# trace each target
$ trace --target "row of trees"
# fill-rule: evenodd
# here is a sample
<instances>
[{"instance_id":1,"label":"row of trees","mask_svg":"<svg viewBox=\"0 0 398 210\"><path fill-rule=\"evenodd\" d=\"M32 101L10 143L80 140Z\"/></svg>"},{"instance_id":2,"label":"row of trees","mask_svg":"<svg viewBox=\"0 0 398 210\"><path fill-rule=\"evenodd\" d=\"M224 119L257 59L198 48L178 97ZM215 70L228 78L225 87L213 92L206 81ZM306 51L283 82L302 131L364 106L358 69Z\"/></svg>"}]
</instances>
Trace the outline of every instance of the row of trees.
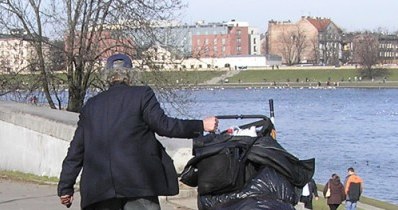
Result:
<instances>
[{"instance_id":1,"label":"row of trees","mask_svg":"<svg viewBox=\"0 0 398 210\"><path fill-rule=\"evenodd\" d=\"M81 111L88 88L104 84L99 75L99 63L100 59L117 51L122 47L134 46L134 50L126 51L133 57L139 56L140 47L144 48L160 40L153 28L153 20L168 20L175 19L178 11L184 6L180 0L59 0L0 0L0 27L5 31L10 31L16 29L24 29L24 38L29 40L34 47L35 57L29 68L40 71L37 77L40 83L32 82L28 83L36 85L28 88L39 88L44 92L46 100L51 108L61 108L60 98L56 96L60 85L65 85L69 92L67 110L75 112ZM105 35L106 27L118 27L124 29L111 35L114 40L123 40L123 42L115 42L111 43L101 40ZM12 81L8 78L2 80L3 94L14 89L23 88L20 82ZM61 68L66 69L66 81L59 77L54 73ZM146 42L137 42L137 40L146 40ZM49 50L50 56L45 55ZM142 58L146 62L152 61Z\"/></svg>"}]
</instances>

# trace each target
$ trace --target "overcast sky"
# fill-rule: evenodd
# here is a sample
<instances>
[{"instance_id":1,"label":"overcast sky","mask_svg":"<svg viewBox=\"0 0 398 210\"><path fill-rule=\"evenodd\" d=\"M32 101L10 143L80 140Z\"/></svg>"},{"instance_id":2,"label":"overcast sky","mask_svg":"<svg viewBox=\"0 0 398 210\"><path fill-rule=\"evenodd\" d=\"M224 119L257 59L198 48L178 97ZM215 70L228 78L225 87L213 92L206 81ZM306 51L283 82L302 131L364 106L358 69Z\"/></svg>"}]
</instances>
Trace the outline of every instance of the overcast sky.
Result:
<instances>
[{"instance_id":1,"label":"overcast sky","mask_svg":"<svg viewBox=\"0 0 398 210\"><path fill-rule=\"evenodd\" d=\"M266 31L268 21L272 19L278 21L283 21L290 20L294 22L298 21L301 16L312 16L329 18L339 27L349 32L356 31L370 30L373 31L380 27L391 32L398 31L398 0L182 0L188 4L188 8L184 9L181 17L184 22L191 24L199 20L204 20L207 22L219 22L228 21L232 19L248 22L252 26L257 27L261 33Z\"/></svg>"}]
</instances>

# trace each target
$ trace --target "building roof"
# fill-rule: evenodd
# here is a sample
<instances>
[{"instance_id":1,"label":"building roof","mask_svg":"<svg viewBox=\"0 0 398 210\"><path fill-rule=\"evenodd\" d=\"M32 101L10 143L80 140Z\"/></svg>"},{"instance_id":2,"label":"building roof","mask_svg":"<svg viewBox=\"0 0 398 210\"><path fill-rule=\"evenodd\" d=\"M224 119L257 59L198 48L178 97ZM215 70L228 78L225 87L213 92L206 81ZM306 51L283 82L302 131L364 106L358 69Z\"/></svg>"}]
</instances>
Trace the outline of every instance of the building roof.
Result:
<instances>
[{"instance_id":1,"label":"building roof","mask_svg":"<svg viewBox=\"0 0 398 210\"><path fill-rule=\"evenodd\" d=\"M327 26L331 23L333 22L330 19L326 18L322 18L318 17L314 18L310 17L305 18L319 31L321 31L325 30Z\"/></svg>"}]
</instances>

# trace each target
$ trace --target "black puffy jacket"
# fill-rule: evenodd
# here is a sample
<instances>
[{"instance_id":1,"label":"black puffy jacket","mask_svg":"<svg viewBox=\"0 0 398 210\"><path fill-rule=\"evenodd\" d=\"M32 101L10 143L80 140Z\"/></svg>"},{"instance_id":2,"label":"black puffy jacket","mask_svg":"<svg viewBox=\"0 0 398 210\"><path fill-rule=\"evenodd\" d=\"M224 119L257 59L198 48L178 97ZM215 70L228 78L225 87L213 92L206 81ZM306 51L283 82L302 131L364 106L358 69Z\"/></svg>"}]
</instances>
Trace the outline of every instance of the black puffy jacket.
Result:
<instances>
[{"instance_id":1,"label":"black puffy jacket","mask_svg":"<svg viewBox=\"0 0 398 210\"><path fill-rule=\"evenodd\" d=\"M255 137L235 137L225 134L210 134L194 140L193 152L195 156L187 164L183 172L181 181L191 186L198 186L197 166L201 161L218 154L226 148L233 147L239 147L247 151L246 174L246 182L243 188L235 191L219 194L200 195L198 203L200 209L280 209L284 210L293 209L293 205L297 203L299 197L296 192L300 190L313 176L315 167L315 159L304 160L300 160L288 152L275 140L271 136ZM250 147L254 139L255 143ZM211 171L207 171L204 173L211 173Z\"/></svg>"}]
</instances>

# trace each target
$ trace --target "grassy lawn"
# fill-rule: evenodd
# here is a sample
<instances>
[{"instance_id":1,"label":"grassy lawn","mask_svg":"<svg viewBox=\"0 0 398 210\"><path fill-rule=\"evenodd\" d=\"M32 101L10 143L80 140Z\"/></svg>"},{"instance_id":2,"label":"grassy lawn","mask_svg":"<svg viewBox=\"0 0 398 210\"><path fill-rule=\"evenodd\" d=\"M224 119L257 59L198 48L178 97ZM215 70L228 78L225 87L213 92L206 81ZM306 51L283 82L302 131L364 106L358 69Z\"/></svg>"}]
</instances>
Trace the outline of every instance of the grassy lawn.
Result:
<instances>
[{"instance_id":1,"label":"grassy lawn","mask_svg":"<svg viewBox=\"0 0 398 210\"><path fill-rule=\"evenodd\" d=\"M11 180L27 182L31 182L40 184L57 183L59 179L55 177L41 176L36 175L28 173L24 173L16 171L10 171L0 170L0 178L3 179L7 179Z\"/></svg>"},{"instance_id":2,"label":"grassy lawn","mask_svg":"<svg viewBox=\"0 0 398 210\"><path fill-rule=\"evenodd\" d=\"M147 84L152 84L157 83L160 81L163 83L167 82L169 84L174 84L178 83L187 84L195 84L202 83L213 78L213 77L217 77L225 73L225 71L157 71L155 72L142 72L140 75L143 82ZM0 85L3 80L13 84L23 84L21 83L29 84L33 84L39 82L40 74L18 74L16 75L0 74ZM61 80L66 81L67 78L65 73L58 73L53 75Z\"/></svg>"},{"instance_id":3,"label":"grassy lawn","mask_svg":"<svg viewBox=\"0 0 398 210\"><path fill-rule=\"evenodd\" d=\"M141 74L141 78L144 82L148 84L152 84L156 83L161 79L162 81L166 81L170 84L182 83L185 84L197 84L202 83L213 78L213 77L217 77L225 73L225 71L165 71L163 72L144 72Z\"/></svg>"},{"instance_id":4,"label":"grassy lawn","mask_svg":"<svg viewBox=\"0 0 398 210\"><path fill-rule=\"evenodd\" d=\"M286 69L282 70L247 70L241 71L235 76L228 78L229 83L253 83L290 82L294 83L298 81L301 83L306 81L314 83L318 81L324 83L329 80L332 82L343 82L348 83L349 77L353 83L355 77L359 78L358 69ZM222 75L226 73L226 71L164 71L158 72L145 72L141 73L141 80L146 84L165 84L172 85L176 84L185 85L199 84L211 79ZM7 75L0 75L0 80L6 80L12 83L24 83L30 84L38 82L38 75L32 74L20 75L15 76ZM387 82L391 82L395 86L394 82L398 82L398 69L389 69L390 74L387 78ZM62 80L66 80L66 74L58 74L55 76ZM375 82L380 82L383 78L376 78ZM362 82L369 82L369 80L363 79Z\"/></svg>"},{"instance_id":5,"label":"grassy lawn","mask_svg":"<svg viewBox=\"0 0 398 210\"><path fill-rule=\"evenodd\" d=\"M398 206L385 202L377 200L363 196L361 196L360 201L362 203L366 204L383 209L390 210L398 210ZM314 200L313 202L314 206L314 209L319 210L329 210L328 206L326 204L326 199L324 199L322 194L319 194L319 197L320 196L318 201ZM323 191L324 185L318 184L317 185L318 191ZM344 202L339 206L338 210L344 210ZM361 210L361 208L356 208L359 210Z\"/></svg>"},{"instance_id":6,"label":"grassy lawn","mask_svg":"<svg viewBox=\"0 0 398 210\"><path fill-rule=\"evenodd\" d=\"M326 203L326 199L323 198L323 196L320 196L318 200L313 199L313 209L316 210L329 210L329 206ZM344 202L339 206L338 210L343 210L345 209ZM357 208L359 210L363 210L365 209Z\"/></svg>"}]
</instances>

